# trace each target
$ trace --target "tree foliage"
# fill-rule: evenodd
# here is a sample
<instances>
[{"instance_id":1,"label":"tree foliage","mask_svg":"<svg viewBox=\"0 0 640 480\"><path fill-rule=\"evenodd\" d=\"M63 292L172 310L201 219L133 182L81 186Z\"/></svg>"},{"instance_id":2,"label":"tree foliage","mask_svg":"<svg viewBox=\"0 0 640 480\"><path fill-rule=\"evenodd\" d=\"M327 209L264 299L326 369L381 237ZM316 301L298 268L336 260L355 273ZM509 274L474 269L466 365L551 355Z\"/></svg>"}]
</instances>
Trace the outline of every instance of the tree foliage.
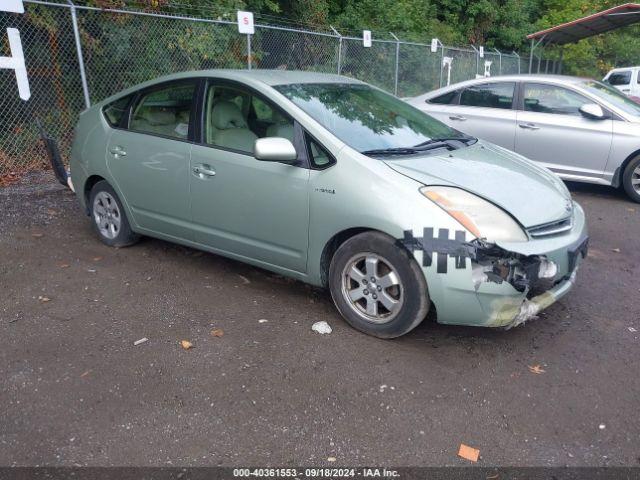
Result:
<instances>
[{"instance_id":1,"label":"tree foliage","mask_svg":"<svg viewBox=\"0 0 640 480\"><path fill-rule=\"evenodd\" d=\"M515 50L528 56L529 44L526 40L527 34L606 9L621 3L613 0L373 0L273 0L269 8L297 21L319 24L331 24L346 34L359 34L364 27L374 31L374 36L387 37L389 31L405 39L423 41L436 37L446 44L471 44L497 48L503 51ZM629 27L581 41L577 44L565 46L563 54L567 73L599 77L613 67L640 63L640 27ZM558 48L549 48L545 53L546 57L559 59L560 52ZM247 5L256 8L259 1L247 0Z\"/></svg>"}]
</instances>

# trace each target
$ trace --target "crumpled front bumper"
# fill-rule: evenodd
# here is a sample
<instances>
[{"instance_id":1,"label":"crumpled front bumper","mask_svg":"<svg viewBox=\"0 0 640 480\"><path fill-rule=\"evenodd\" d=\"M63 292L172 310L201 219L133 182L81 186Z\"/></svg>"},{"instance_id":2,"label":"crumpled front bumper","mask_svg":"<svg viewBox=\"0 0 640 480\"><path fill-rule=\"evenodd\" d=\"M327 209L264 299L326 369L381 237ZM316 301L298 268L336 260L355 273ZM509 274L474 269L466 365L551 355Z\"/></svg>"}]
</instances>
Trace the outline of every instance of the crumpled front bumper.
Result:
<instances>
[{"instance_id":1,"label":"crumpled front bumper","mask_svg":"<svg viewBox=\"0 0 640 480\"><path fill-rule=\"evenodd\" d=\"M429 295L436 308L439 323L479 326L511 328L537 316L539 312L551 305L568 293L574 284L580 263L587 254L588 236L584 212L578 204L574 203L573 229L560 235L523 242L488 244L476 240L469 242L464 241L464 232L455 232L453 240L447 232L439 231L435 239L433 229L425 229L423 238L416 238L406 233L401 243L410 250L422 265L429 289ZM540 269L540 264L550 265L550 261L555 272L541 279L537 276L546 269Z\"/></svg>"},{"instance_id":2,"label":"crumpled front bumper","mask_svg":"<svg viewBox=\"0 0 640 480\"><path fill-rule=\"evenodd\" d=\"M497 305L489 308L490 317L487 326L498 326L509 328L519 325L530 319L535 318L539 312L547 308L568 293L574 285L577 272L577 266L569 277L561 281L550 289L531 298L526 298L506 299L496 302Z\"/></svg>"}]
</instances>

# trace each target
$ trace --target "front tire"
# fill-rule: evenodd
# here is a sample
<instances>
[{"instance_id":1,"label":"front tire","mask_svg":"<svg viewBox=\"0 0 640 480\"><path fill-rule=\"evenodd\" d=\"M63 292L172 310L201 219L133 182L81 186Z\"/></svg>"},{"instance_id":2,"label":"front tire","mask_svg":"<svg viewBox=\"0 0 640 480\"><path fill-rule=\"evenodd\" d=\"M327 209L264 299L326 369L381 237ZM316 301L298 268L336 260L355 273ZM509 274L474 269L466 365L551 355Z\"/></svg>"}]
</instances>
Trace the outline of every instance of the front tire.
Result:
<instances>
[{"instance_id":1,"label":"front tire","mask_svg":"<svg viewBox=\"0 0 640 480\"><path fill-rule=\"evenodd\" d=\"M640 203L640 156L637 156L629 162L623 173L622 182L624 188L628 196L635 202Z\"/></svg>"},{"instance_id":2,"label":"front tire","mask_svg":"<svg viewBox=\"0 0 640 480\"><path fill-rule=\"evenodd\" d=\"M123 247L131 245L135 243L139 240L139 235L132 231L121 202L113 188L105 181L103 180L96 183L91 190L89 198L90 213L93 227L101 241L107 245L114 247Z\"/></svg>"},{"instance_id":3,"label":"front tire","mask_svg":"<svg viewBox=\"0 0 640 480\"><path fill-rule=\"evenodd\" d=\"M395 338L407 333L417 326L427 315L430 303L426 281L420 267L410 253L396 244L393 238L380 232L365 232L352 237L341 245L333 256L329 271L329 286L333 300L338 310L350 325L360 331L381 338Z\"/></svg>"}]
</instances>

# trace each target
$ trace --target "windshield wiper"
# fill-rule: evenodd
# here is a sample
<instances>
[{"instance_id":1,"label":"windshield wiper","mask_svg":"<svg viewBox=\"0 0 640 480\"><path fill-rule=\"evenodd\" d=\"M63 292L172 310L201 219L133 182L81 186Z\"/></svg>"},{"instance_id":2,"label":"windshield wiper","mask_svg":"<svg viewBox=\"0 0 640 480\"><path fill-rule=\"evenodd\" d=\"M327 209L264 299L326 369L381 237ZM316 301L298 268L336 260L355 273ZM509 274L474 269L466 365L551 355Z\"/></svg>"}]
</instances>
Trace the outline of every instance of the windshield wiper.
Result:
<instances>
[{"instance_id":1,"label":"windshield wiper","mask_svg":"<svg viewBox=\"0 0 640 480\"><path fill-rule=\"evenodd\" d=\"M365 155L410 155L439 148L459 149L460 147L448 142L459 141L463 143L475 143L476 138L469 136L464 137L453 137L433 138L412 147L400 147L368 150L360 152Z\"/></svg>"},{"instance_id":2,"label":"windshield wiper","mask_svg":"<svg viewBox=\"0 0 640 480\"><path fill-rule=\"evenodd\" d=\"M473 137L467 136L462 137L458 136L459 137L450 137L432 138L411 148L417 149L428 146L432 148L438 148L442 145L443 146L449 146L453 148L457 148L456 147L447 142L454 141L458 141L467 144L473 142L474 144L477 139Z\"/></svg>"},{"instance_id":3,"label":"windshield wiper","mask_svg":"<svg viewBox=\"0 0 640 480\"><path fill-rule=\"evenodd\" d=\"M396 147L398 148L375 149L359 152L365 155L409 155L419 153L419 150L409 147Z\"/></svg>"}]
</instances>

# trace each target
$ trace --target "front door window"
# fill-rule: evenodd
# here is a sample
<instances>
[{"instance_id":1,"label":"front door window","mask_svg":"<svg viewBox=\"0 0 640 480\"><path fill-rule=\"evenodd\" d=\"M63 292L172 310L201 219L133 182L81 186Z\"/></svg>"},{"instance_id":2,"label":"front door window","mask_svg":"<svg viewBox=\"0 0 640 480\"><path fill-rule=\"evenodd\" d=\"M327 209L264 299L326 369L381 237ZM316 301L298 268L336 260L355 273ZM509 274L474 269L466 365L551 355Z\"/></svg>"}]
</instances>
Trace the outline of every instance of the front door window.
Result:
<instances>
[{"instance_id":1,"label":"front door window","mask_svg":"<svg viewBox=\"0 0 640 480\"><path fill-rule=\"evenodd\" d=\"M274 107L267 101L251 91L236 87L215 84L208 87L205 100L205 141L209 145L237 151L253 155L254 143L258 138L273 137L283 137L293 141L293 120Z\"/></svg>"},{"instance_id":2,"label":"front door window","mask_svg":"<svg viewBox=\"0 0 640 480\"><path fill-rule=\"evenodd\" d=\"M546 113L555 114L580 116L580 107L588 103L594 103L585 97L577 93L562 87L544 84L535 84L531 83L524 86L524 110L528 112Z\"/></svg>"}]
</instances>

